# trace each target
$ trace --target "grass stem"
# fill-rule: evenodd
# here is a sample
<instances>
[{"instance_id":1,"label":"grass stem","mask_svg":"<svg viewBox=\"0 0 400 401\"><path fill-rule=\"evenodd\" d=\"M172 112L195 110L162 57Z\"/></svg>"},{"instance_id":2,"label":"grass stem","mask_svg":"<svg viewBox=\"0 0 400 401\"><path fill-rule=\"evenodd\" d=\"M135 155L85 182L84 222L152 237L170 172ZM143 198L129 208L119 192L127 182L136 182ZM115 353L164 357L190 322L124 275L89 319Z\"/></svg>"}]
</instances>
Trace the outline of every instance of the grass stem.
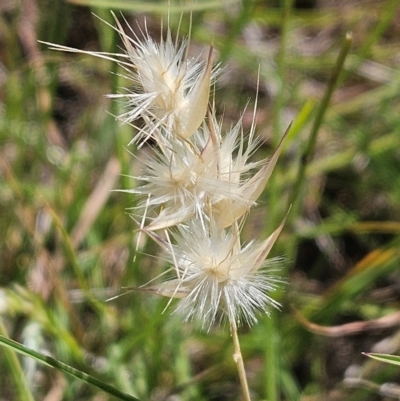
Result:
<instances>
[{"instance_id":1,"label":"grass stem","mask_svg":"<svg viewBox=\"0 0 400 401\"><path fill-rule=\"evenodd\" d=\"M239 377L243 395L244 401L251 401L247 380L246 375L244 364L237 332L237 327L234 321L231 324L231 332L234 345L234 352L233 357L238 369Z\"/></svg>"},{"instance_id":2,"label":"grass stem","mask_svg":"<svg viewBox=\"0 0 400 401\"><path fill-rule=\"evenodd\" d=\"M114 396L121 400L130 401L139 401L138 399L123 392L105 382L90 375L80 370L74 368L47 355L42 354L32 349L26 347L21 344L2 335L0 335L0 346L5 347L12 351L13 358L16 358L14 352L30 357L43 364L56 369L61 372L67 374L98 388L109 394ZM26 396L20 400L34 401L29 395L29 393L25 392ZM17 387L21 389L22 385ZM1 328L0 332L2 332Z\"/></svg>"},{"instance_id":3,"label":"grass stem","mask_svg":"<svg viewBox=\"0 0 400 401\"><path fill-rule=\"evenodd\" d=\"M302 155L298 172L290 198L289 205L293 205L294 211L293 215L296 215L297 207L297 203L303 184L307 165L309 164L313 156L317 137L319 130L328 107L334 90L338 83L340 75L343 70L345 60L350 50L352 43L352 35L347 32L334 69L329 81L325 94L317 111L308 142Z\"/></svg>"},{"instance_id":4,"label":"grass stem","mask_svg":"<svg viewBox=\"0 0 400 401\"><path fill-rule=\"evenodd\" d=\"M31 392L20 363L15 353L10 350L4 350L5 358L13 378L15 389L21 401L35 401ZM7 336L6 328L0 318L0 336Z\"/></svg>"}]
</instances>

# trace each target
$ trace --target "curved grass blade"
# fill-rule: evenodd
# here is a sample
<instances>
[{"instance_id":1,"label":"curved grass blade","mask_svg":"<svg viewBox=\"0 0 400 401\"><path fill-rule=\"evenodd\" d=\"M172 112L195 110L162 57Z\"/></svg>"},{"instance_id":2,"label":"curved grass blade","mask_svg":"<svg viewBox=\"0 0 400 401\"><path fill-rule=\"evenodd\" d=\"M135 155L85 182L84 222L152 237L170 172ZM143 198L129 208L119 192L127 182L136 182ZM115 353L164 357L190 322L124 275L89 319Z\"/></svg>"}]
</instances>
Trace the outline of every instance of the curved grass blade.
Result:
<instances>
[{"instance_id":1,"label":"curved grass blade","mask_svg":"<svg viewBox=\"0 0 400 401\"><path fill-rule=\"evenodd\" d=\"M86 373L72 367L49 356L41 354L33 350L28 348L17 342L0 335L0 345L26 356L30 357L43 364L56 369L61 372L65 373L79 379L100 389L107 393L125 401L140 401L140 400L123 392L108 384Z\"/></svg>"},{"instance_id":2,"label":"curved grass blade","mask_svg":"<svg viewBox=\"0 0 400 401\"><path fill-rule=\"evenodd\" d=\"M311 316L312 320L318 322L318 324L326 324L341 307L346 300L353 298L367 289L379 278L392 271L396 271L398 267L399 250L399 242L397 238L392 241L387 246L375 249L369 253L361 260L340 280L327 290L317 309Z\"/></svg>"},{"instance_id":3,"label":"curved grass blade","mask_svg":"<svg viewBox=\"0 0 400 401\"><path fill-rule=\"evenodd\" d=\"M25 378L20 362L17 357L13 352L9 350L5 350L5 359L8 366L10 370L15 388L16 393L21 401L35 401L29 387L29 385ZM0 318L0 333L7 335L7 332Z\"/></svg>"}]
</instances>

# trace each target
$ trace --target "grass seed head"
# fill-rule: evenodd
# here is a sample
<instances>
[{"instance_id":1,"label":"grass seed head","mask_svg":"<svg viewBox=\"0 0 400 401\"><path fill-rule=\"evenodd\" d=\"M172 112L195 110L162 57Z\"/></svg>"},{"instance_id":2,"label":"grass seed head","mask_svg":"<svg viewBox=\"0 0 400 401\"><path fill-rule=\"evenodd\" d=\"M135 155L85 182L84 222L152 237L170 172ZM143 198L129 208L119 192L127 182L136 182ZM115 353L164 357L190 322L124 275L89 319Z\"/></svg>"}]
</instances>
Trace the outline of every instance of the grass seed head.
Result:
<instances>
[{"instance_id":1,"label":"grass seed head","mask_svg":"<svg viewBox=\"0 0 400 401\"><path fill-rule=\"evenodd\" d=\"M117 19L118 31L124 43L126 54L133 67L128 72L127 77L134 82L136 89L120 95L110 95L110 97L125 99L127 111L120 116L121 120L126 123L133 123L137 118L142 117L146 124L134 141L146 140L150 135L157 140L163 140L157 134L162 133L186 139L191 137L204 120L207 110L211 83L215 74L212 67L212 47L205 62L192 58L187 57L187 43L184 39L178 47L172 39L170 30L167 31L166 38L156 44L145 30L140 38L134 33L132 37L126 33ZM161 131L156 129L159 127L165 128Z\"/></svg>"},{"instance_id":2,"label":"grass seed head","mask_svg":"<svg viewBox=\"0 0 400 401\"><path fill-rule=\"evenodd\" d=\"M262 311L269 314L271 307L279 307L279 303L270 296L282 280L270 269L272 262L266 259L273 245L281 232L284 222L278 227L270 237L261 242L252 242L242 247L239 237L239 231L236 225L228 229L220 230L213 222L207 223L192 219L187 225L181 225L174 231L175 245L165 244L165 249L168 249L170 263L175 266L177 278L165 282L150 288L156 293L172 298L181 298L176 311L184 316L185 320L200 320L204 328L209 329L214 322L219 322L225 318L239 325L244 321L250 325L257 322L257 312Z\"/></svg>"}]
</instances>

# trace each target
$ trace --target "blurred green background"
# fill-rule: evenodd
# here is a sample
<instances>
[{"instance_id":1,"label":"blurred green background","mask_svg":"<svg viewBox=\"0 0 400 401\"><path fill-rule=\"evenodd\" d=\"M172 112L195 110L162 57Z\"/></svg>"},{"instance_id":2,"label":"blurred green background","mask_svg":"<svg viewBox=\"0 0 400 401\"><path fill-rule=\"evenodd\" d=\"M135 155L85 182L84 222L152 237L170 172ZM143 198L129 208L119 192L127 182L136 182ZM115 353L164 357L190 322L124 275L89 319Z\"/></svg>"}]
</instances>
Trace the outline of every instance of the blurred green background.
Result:
<instances>
[{"instance_id":1,"label":"blurred green background","mask_svg":"<svg viewBox=\"0 0 400 401\"><path fill-rule=\"evenodd\" d=\"M291 199L296 199L284 230L272 254L283 257L279 274L288 282L277 295L283 309L261 317L256 326L239 330L253 400L326 400L367 401L400 399L400 369L367 359L361 352L400 353L399 271L400 216L400 0L333 0L263 1L207 0L170 2L169 22L173 35L187 36L190 27L188 10L192 9L190 56L205 55L211 42L224 69L215 86L215 102L227 128L242 116L245 129L249 130L259 75L257 130L263 142L255 158L269 156L291 121L295 121L284 152L257 208L251 211L243 235L247 240L266 237L286 213ZM168 300L136 291L109 302L104 302L127 287L139 287L164 270L156 245L142 236L136 255L137 228L126 212L136 201L131 195L111 190L132 188L146 150L127 146L135 130L112 117L123 111L120 102L112 102L105 95L124 91L131 83L119 75L116 64L86 55L55 52L37 41L42 40L89 51L121 52L119 35L106 23L114 24L110 8L137 33L145 24L156 40L167 25L168 5L166 1L104 0L4 0L0 2L0 333L90 374L142 400L241 400L240 387L232 356L233 348L227 324L204 333L198 323L183 323L172 307L162 314ZM110 400L115 398L85 383L0 347L0 400ZM353 42L337 86L323 120L312 155L305 156L311 131L347 32L352 32ZM297 192L293 194L300 164L308 162Z\"/></svg>"}]
</instances>

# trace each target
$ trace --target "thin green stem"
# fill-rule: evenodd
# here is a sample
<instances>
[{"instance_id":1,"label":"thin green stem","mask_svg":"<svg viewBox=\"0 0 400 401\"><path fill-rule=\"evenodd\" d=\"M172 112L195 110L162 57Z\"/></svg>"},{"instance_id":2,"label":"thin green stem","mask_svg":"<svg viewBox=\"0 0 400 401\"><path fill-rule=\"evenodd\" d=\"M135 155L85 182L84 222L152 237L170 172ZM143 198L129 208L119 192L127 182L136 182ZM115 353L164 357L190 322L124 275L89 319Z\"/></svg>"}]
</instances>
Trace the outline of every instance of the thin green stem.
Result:
<instances>
[{"instance_id":1,"label":"thin green stem","mask_svg":"<svg viewBox=\"0 0 400 401\"><path fill-rule=\"evenodd\" d=\"M104 131L105 135L110 138L115 147L114 151L121 167L120 179L121 181L121 189L127 189L132 187L132 179L129 166L130 160L130 155L127 149L127 143L131 138L127 141L127 137L126 132L136 128L127 126L123 124L121 128L121 122L118 121L118 115L120 115L120 103L116 100L111 100L109 111L110 116L106 119ZM115 62L111 62L111 82L110 93L117 94L121 86L121 75L119 71L119 65ZM106 50L113 54L120 52L119 51L120 37L117 30L113 30L110 40L110 48ZM134 148L130 147L130 152L135 153L136 151L136 145ZM131 208L131 204L125 206ZM112 135L108 135L111 131ZM125 197L124 199L129 199Z\"/></svg>"},{"instance_id":2,"label":"thin green stem","mask_svg":"<svg viewBox=\"0 0 400 401\"><path fill-rule=\"evenodd\" d=\"M2 335L0 335L0 345L26 356L30 357L48 366L56 369L61 372L65 373L79 379L100 389L111 395L115 396L121 400L128 401L139 401L138 399L120 391L114 387L86 373L72 367L49 356L41 354L31 349L26 347L21 344ZM25 398L22 399L33 401L33 398Z\"/></svg>"},{"instance_id":3,"label":"thin green stem","mask_svg":"<svg viewBox=\"0 0 400 401\"><path fill-rule=\"evenodd\" d=\"M291 15L293 0L285 0L281 24L281 30L279 51L277 55L277 76L279 80L279 86L277 94L274 100L274 120L273 133L274 145L278 144L281 134L282 136L281 115L281 110L282 110L285 98L285 89L286 65L286 57L287 53L290 28L289 23Z\"/></svg>"},{"instance_id":4,"label":"thin green stem","mask_svg":"<svg viewBox=\"0 0 400 401\"><path fill-rule=\"evenodd\" d=\"M225 40L223 49L221 50L220 61L222 63L224 63L230 55L238 36L246 25L250 20L254 10L255 4L255 0L244 0L242 3L242 7L240 13L234 23L230 30L230 31Z\"/></svg>"},{"instance_id":5,"label":"thin green stem","mask_svg":"<svg viewBox=\"0 0 400 401\"><path fill-rule=\"evenodd\" d=\"M274 102L273 136L272 141L274 147L278 144L282 135L282 123L281 119L282 111L285 102L286 62L290 27L289 23L292 12L292 6L293 0L285 0L281 24L281 30L279 51L277 55L277 70L278 90ZM272 231L279 221L280 209L281 205L280 204L281 195L276 180L276 176L273 174L269 182L270 210L270 216L268 230Z\"/></svg>"},{"instance_id":6,"label":"thin green stem","mask_svg":"<svg viewBox=\"0 0 400 401\"><path fill-rule=\"evenodd\" d=\"M84 292L87 298L90 303L99 314L100 317L105 311L105 307L99 302L95 298L91 292L88 284L86 279L83 274L80 264L79 264L75 250L70 238L64 226L55 211L51 208L49 204L45 204L47 210L51 216L55 225L60 231L63 241L64 248L65 252L67 258L71 264L72 268L80 286Z\"/></svg>"},{"instance_id":7,"label":"thin green stem","mask_svg":"<svg viewBox=\"0 0 400 401\"><path fill-rule=\"evenodd\" d=\"M310 162L313 156L315 148L318 133L332 96L333 92L337 85L340 77L340 75L343 70L345 60L350 50L352 43L352 34L347 33L340 52L334 69L330 79L325 93L319 108L318 108L309 139L305 149L301 157L300 164L292 192L289 201L289 205L293 205L294 211L293 215L296 215L296 211L301 190L303 186L307 166Z\"/></svg>"},{"instance_id":8,"label":"thin green stem","mask_svg":"<svg viewBox=\"0 0 400 401\"><path fill-rule=\"evenodd\" d=\"M278 381L279 365L278 359L279 345L278 340L276 333L275 324L274 313L275 312L271 311L271 315L266 321L266 325L268 332L268 338L265 349L266 353L265 359L266 369L266 398L269 401L279 401L278 393L279 395L279 379Z\"/></svg>"},{"instance_id":9,"label":"thin green stem","mask_svg":"<svg viewBox=\"0 0 400 401\"><path fill-rule=\"evenodd\" d=\"M123 140L124 136L119 129L119 124L116 118L119 113L117 101L113 100L110 105L110 113L113 118L110 122L110 128L115 136L115 149L117 157L121 165L121 174L122 188L125 189L130 187L131 183L131 179L129 176L129 167L128 156L129 154L126 150L126 145ZM118 72L118 63L112 62L111 69L112 74L111 89L111 93L117 93L118 91L120 76ZM118 32L114 30L110 52L113 53L118 53L119 36Z\"/></svg>"},{"instance_id":10,"label":"thin green stem","mask_svg":"<svg viewBox=\"0 0 400 401\"><path fill-rule=\"evenodd\" d=\"M4 354L12 375L14 382L16 391L18 392L18 398L22 401L34 401L33 396L25 379L25 376L22 369L19 361L15 353L9 350L5 350ZM7 336L6 328L5 328L1 319L0 320L0 337Z\"/></svg>"},{"instance_id":11,"label":"thin green stem","mask_svg":"<svg viewBox=\"0 0 400 401\"><path fill-rule=\"evenodd\" d=\"M397 9L399 5L399 0L389 0L381 7L381 11L378 15L376 25L363 42L362 46L358 49L357 55L359 59L360 65L363 60L371 55L372 48L378 41L382 36L387 29L391 21L395 18Z\"/></svg>"},{"instance_id":12,"label":"thin green stem","mask_svg":"<svg viewBox=\"0 0 400 401\"><path fill-rule=\"evenodd\" d=\"M231 332L234 345L234 351L233 358L237 366L244 401L251 401L247 380L244 364L237 332L237 327L234 321L231 324Z\"/></svg>"}]
</instances>

